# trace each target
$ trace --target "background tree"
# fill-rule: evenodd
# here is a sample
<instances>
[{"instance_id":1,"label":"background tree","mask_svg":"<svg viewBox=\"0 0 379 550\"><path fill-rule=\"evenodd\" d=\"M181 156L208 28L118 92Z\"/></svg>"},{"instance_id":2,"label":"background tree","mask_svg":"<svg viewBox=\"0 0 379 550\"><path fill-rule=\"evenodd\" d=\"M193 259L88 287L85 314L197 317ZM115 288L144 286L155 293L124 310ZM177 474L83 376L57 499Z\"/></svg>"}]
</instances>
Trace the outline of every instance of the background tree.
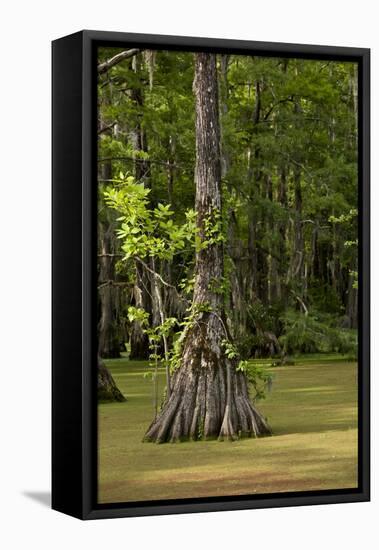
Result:
<instances>
[{"instance_id":1,"label":"background tree","mask_svg":"<svg viewBox=\"0 0 379 550\"><path fill-rule=\"evenodd\" d=\"M315 352L341 352L355 358L357 345L357 69L354 63L220 55L215 58L220 119L218 165L218 186L223 198L221 207L215 206L213 215L198 224L206 231L222 228L223 278L218 289L223 296L226 329L241 360L270 356L284 364L291 354ZM170 206L172 223L180 227L186 223L186 212L199 206L194 181L197 176L196 145L200 141L195 131L195 99L192 89L194 70L193 55L188 52L99 49L99 218L102 225L100 234L109 235L109 257L100 255L105 243L99 242L99 273L104 272L103 257L109 260L107 277L115 281L108 295L99 296L99 322L103 312L110 311L109 323L100 322L100 327L114 327L114 331L99 329L109 350L117 340L120 352L138 358L147 358L149 341L146 329L154 330L161 324L154 272L168 284L158 284L164 315L186 324L195 313L186 311L186 304L194 303L198 290L199 259L206 249L201 250L201 239L210 240L210 235L197 235L197 249L189 242L170 258L155 257L153 265L148 253L142 259L145 266L131 257L123 261L117 235L117 216L102 198L105 185L120 189L119 172L129 175L149 189L148 208L153 211L159 205ZM127 316L130 306L149 312L148 325L144 330ZM176 355L179 328L177 324L167 337L168 355ZM165 344L162 336L157 352L163 358ZM107 309L100 301L115 304ZM211 313L203 311L202 316L212 318ZM170 380L173 388L177 374ZM216 170L211 161L209 170Z\"/></svg>"}]
</instances>

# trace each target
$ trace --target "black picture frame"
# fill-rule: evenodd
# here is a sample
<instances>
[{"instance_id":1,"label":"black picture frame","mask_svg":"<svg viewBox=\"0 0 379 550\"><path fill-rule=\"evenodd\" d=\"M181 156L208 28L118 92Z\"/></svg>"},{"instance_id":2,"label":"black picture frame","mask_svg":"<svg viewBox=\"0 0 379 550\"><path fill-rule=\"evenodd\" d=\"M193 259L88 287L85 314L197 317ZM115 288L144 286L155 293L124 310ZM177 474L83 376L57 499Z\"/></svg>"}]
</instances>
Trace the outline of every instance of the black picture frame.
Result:
<instances>
[{"instance_id":1,"label":"black picture frame","mask_svg":"<svg viewBox=\"0 0 379 550\"><path fill-rule=\"evenodd\" d=\"M85 30L54 41L52 45L52 66L53 122L52 126L53 186L53 242L52 347L52 508L81 519L89 519L212 511L368 501L370 497L370 207L370 50L359 48L273 43L218 39L137 34ZM359 437L359 485L357 489L348 489L257 495L220 497L100 505L96 503L97 402L96 397L96 323L96 108L97 49L99 45L199 51L256 55L354 61L358 63L359 90L359 377L358 417Z\"/></svg>"}]
</instances>

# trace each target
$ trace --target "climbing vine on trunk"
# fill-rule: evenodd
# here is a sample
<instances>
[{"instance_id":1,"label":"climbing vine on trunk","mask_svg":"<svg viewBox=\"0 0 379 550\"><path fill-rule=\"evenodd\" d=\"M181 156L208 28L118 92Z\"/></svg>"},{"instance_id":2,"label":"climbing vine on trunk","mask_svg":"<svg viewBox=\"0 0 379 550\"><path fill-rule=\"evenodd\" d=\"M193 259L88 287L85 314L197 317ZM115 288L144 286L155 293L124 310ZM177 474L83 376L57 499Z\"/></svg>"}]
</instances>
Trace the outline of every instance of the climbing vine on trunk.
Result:
<instances>
[{"instance_id":1,"label":"climbing vine on trunk","mask_svg":"<svg viewBox=\"0 0 379 550\"><path fill-rule=\"evenodd\" d=\"M195 54L195 74L194 87L196 102L196 167L195 171L196 191L195 209L197 214L197 244L194 291L192 308L194 315L182 336L179 365L173 376L171 394L159 414L145 434L145 440L158 442L216 438L223 439L235 439L242 435L255 436L271 433L265 419L250 402L246 374L241 370L237 371L237 361L228 357L223 346L225 339L230 340L225 314L223 293L214 288L214 281L223 281L224 265L222 233L217 227L222 207L221 200L221 174L216 61L215 54Z\"/></svg>"}]
</instances>

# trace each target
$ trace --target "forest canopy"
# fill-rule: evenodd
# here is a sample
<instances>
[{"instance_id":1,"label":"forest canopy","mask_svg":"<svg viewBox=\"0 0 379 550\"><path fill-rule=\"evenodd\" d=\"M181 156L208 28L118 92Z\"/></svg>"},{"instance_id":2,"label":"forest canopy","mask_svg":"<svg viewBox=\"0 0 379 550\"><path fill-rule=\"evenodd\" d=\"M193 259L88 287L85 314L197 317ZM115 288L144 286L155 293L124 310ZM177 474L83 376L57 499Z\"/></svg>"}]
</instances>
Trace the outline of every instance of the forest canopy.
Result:
<instances>
[{"instance_id":1,"label":"forest canopy","mask_svg":"<svg viewBox=\"0 0 379 550\"><path fill-rule=\"evenodd\" d=\"M357 237L358 155L357 120L358 100L357 65L348 62L130 49L100 48L98 63L98 297L99 363L102 367L99 397L106 399L111 378L101 360L127 352L131 359L150 359L152 378L159 367L166 370L166 404L155 403L156 417L146 437L150 440L177 440L183 436L199 437L217 435L233 438L245 430L249 435L269 432L269 428L247 396L250 391L253 401L263 395L269 379L265 372L249 367L248 358L270 358L284 365L295 353L342 353L357 357ZM208 356L208 369L219 385L218 396L200 399L201 373L189 402L205 414L200 423L194 409L189 420L178 402L174 405L179 386L190 395L184 372L202 345L216 350L218 364L225 362L225 373L215 375L216 368ZM171 408L176 420L167 421ZM121 398L113 388L111 398ZM230 418L224 411L230 404ZM237 397L228 394L231 386ZM205 362L203 349L200 362Z\"/></svg>"}]
</instances>

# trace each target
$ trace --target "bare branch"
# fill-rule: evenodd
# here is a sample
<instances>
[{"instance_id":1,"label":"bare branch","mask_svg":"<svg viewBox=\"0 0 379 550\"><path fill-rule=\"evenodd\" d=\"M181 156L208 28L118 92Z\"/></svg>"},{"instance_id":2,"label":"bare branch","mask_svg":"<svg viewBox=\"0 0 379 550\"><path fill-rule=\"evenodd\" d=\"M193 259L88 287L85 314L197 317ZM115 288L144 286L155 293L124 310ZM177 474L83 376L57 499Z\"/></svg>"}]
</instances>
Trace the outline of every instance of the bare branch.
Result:
<instances>
[{"instance_id":1,"label":"bare branch","mask_svg":"<svg viewBox=\"0 0 379 550\"><path fill-rule=\"evenodd\" d=\"M173 163L168 160L161 160L148 158L146 159L141 158L137 158L130 156L117 156L115 157L111 157L99 158L97 162L100 163L118 161L126 161L144 163L156 164L165 166L171 168L179 168L183 166L183 164L177 164ZM189 167L189 162L188 165Z\"/></svg>"},{"instance_id":2,"label":"bare branch","mask_svg":"<svg viewBox=\"0 0 379 550\"><path fill-rule=\"evenodd\" d=\"M165 286L173 289L176 290L175 286L172 285L168 283L162 278L160 274L159 274L154 270L149 267L143 260L136 256L135 255L135 259L144 266L144 268L148 271L155 277Z\"/></svg>"},{"instance_id":3,"label":"bare branch","mask_svg":"<svg viewBox=\"0 0 379 550\"><path fill-rule=\"evenodd\" d=\"M135 48L129 50L123 51L115 55L115 56L104 62L99 64L97 68L99 74L103 74L105 73L114 66L124 60L133 57L141 51Z\"/></svg>"},{"instance_id":4,"label":"bare branch","mask_svg":"<svg viewBox=\"0 0 379 550\"><path fill-rule=\"evenodd\" d=\"M110 124L106 125L103 125L98 131L98 135L102 135L101 134L113 129L114 127L117 123L117 121L115 121Z\"/></svg>"},{"instance_id":5,"label":"bare branch","mask_svg":"<svg viewBox=\"0 0 379 550\"><path fill-rule=\"evenodd\" d=\"M161 275L154 270L149 267L142 259L137 256L133 257L137 261L149 272L158 280L165 286L173 290L178 298L179 300L188 305L188 300L187 300L180 294L175 286L169 283L162 278Z\"/></svg>"},{"instance_id":6,"label":"bare branch","mask_svg":"<svg viewBox=\"0 0 379 550\"><path fill-rule=\"evenodd\" d=\"M304 311L305 316L308 316L308 309L305 304L303 300L293 291L292 290L292 294L296 297L294 298L299 302L302 307Z\"/></svg>"},{"instance_id":7,"label":"bare branch","mask_svg":"<svg viewBox=\"0 0 379 550\"><path fill-rule=\"evenodd\" d=\"M120 288L126 287L130 287L134 286L130 283L126 282L118 282L113 280L109 280L105 282L98 285L97 290L101 290L102 288L110 286L117 287L122 287Z\"/></svg>"},{"instance_id":8,"label":"bare branch","mask_svg":"<svg viewBox=\"0 0 379 550\"><path fill-rule=\"evenodd\" d=\"M264 121L267 121L271 113L275 108L281 104L288 102L293 102L293 98L291 95L290 97L280 100L273 104L272 106L267 112L264 116Z\"/></svg>"}]
</instances>

